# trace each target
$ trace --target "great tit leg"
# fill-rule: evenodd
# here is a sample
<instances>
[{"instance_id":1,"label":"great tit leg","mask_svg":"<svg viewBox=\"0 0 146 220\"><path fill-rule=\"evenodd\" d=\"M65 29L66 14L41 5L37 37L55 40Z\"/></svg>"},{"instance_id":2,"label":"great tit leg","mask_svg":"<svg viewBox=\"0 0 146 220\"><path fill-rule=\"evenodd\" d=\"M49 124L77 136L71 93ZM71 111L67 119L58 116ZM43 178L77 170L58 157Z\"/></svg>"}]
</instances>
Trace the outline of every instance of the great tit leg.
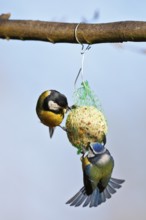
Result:
<instances>
[{"instance_id":1,"label":"great tit leg","mask_svg":"<svg viewBox=\"0 0 146 220\"><path fill-rule=\"evenodd\" d=\"M65 131L66 133L67 131L66 127L59 125L59 127Z\"/></svg>"}]
</instances>

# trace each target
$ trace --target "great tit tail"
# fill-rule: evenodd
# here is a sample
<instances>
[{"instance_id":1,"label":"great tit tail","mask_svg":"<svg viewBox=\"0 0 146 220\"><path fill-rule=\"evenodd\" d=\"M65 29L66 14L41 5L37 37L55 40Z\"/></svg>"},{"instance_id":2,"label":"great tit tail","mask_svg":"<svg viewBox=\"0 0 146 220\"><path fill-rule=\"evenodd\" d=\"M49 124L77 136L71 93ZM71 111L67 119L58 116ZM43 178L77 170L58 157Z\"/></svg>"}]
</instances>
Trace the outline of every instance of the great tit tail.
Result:
<instances>
[{"instance_id":1,"label":"great tit tail","mask_svg":"<svg viewBox=\"0 0 146 220\"><path fill-rule=\"evenodd\" d=\"M54 133L55 127L49 127L49 131L50 137L51 139Z\"/></svg>"}]
</instances>

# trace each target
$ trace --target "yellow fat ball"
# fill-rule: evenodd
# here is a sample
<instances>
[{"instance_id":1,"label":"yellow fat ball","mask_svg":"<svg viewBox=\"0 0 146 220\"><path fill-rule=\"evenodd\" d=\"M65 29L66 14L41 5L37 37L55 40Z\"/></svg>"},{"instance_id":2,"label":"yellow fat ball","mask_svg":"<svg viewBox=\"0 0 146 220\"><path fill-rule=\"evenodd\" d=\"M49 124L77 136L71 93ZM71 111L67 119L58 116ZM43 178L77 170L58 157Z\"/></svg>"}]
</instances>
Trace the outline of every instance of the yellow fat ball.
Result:
<instances>
[{"instance_id":1,"label":"yellow fat ball","mask_svg":"<svg viewBox=\"0 0 146 220\"><path fill-rule=\"evenodd\" d=\"M69 140L72 144L74 146L78 148L83 147L81 146L87 147L89 142L102 142L105 136L105 134L107 134L108 127L107 126L107 122L102 112L97 109L96 107L90 106L79 106L73 109L72 109L68 115L66 122L67 135Z\"/></svg>"}]
</instances>

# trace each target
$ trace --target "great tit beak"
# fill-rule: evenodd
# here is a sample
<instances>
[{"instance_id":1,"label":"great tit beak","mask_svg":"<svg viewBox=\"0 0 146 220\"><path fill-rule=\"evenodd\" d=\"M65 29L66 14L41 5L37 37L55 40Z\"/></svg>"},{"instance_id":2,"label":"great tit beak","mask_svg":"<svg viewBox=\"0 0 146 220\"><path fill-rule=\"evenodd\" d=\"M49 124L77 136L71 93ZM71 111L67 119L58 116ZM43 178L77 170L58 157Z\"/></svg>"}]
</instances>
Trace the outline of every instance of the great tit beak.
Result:
<instances>
[{"instance_id":1,"label":"great tit beak","mask_svg":"<svg viewBox=\"0 0 146 220\"><path fill-rule=\"evenodd\" d=\"M67 111L71 110L71 107L68 106L67 109Z\"/></svg>"},{"instance_id":2,"label":"great tit beak","mask_svg":"<svg viewBox=\"0 0 146 220\"><path fill-rule=\"evenodd\" d=\"M78 108L77 107L77 105L71 105L73 106L69 107L70 110Z\"/></svg>"},{"instance_id":3,"label":"great tit beak","mask_svg":"<svg viewBox=\"0 0 146 220\"><path fill-rule=\"evenodd\" d=\"M64 113L66 113L72 109L73 108L68 106L66 107L68 108L64 109Z\"/></svg>"}]
</instances>

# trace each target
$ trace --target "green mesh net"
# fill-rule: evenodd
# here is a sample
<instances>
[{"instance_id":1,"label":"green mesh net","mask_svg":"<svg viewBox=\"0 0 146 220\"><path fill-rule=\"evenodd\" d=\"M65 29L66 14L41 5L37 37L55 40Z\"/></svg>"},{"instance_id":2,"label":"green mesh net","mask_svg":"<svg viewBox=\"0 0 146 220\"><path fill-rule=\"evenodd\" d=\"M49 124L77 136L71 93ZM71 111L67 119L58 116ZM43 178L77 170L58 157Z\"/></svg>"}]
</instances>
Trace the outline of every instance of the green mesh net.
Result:
<instances>
[{"instance_id":1,"label":"green mesh net","mask_svg":"<svg viewBox=\"0 0 146 220\"><path fill-rule=\"evenodd\" d=\"M102 111L102 109L101 104L99 100L92 90L91 89L89 85L88 81L85 81L81 83L81 87L77 88L75 92L74 93L74 97L73 95L74 100L74 104L78 106L93 106L97 108L98 110Z\"/></svg>"},{"instance_id":2,"label":"green mesh net","mask_svg":"<svg viewBox=\"0 0 146 220\"><path fill-rule=\"evenodd\" d=\"M69 140L72 144L74 146L78 148L78 152L76 153L80 154L81 153L83 149L88 149L88 143L94 142L98 142L102 143L103 140L108 129L106 119L102 110L101 104L99 100L90 87L88 81L83 81L80 87L75 90L74 95L74 107L69 113L66 121L67 135Z\"/></svg>"}]
</instances>

